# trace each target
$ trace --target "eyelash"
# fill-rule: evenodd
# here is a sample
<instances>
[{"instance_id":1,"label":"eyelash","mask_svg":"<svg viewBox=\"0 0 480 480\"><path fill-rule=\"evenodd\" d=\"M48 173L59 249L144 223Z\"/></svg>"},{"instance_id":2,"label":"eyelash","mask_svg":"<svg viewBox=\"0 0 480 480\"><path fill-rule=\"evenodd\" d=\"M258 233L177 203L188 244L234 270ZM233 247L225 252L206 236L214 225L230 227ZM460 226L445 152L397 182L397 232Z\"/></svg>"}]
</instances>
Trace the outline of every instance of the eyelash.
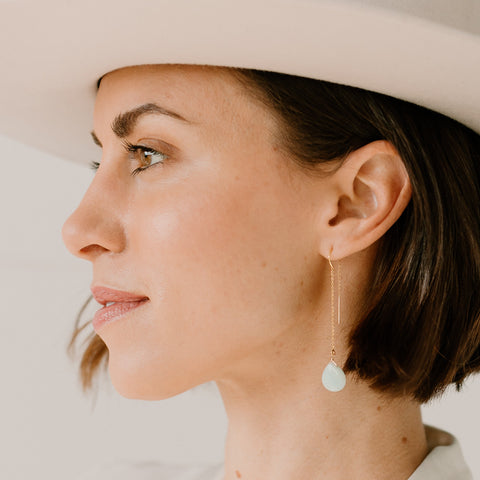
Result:
<instances>
[{"instance_id":1,"label":"eyelash","mask_svg":"<svg viewBox=\"0 0 480 480\"><path fill-rule=\"evenodd\" d=\"M150 157L159 156L163 157L160 163L161 164L169 157L165 154L149 147L142 145L138 145L132 144L126 140L122 142L127 152L131 154L136 155L140 153L144 155L145 157L149 156ZM139 173L158 164L155 163L142 167L138 167L131 172L131 176L135 176ZM95 171L99 169L100 163L95 161L90 162L90 168Z\"/></svg>"}]
</instances>

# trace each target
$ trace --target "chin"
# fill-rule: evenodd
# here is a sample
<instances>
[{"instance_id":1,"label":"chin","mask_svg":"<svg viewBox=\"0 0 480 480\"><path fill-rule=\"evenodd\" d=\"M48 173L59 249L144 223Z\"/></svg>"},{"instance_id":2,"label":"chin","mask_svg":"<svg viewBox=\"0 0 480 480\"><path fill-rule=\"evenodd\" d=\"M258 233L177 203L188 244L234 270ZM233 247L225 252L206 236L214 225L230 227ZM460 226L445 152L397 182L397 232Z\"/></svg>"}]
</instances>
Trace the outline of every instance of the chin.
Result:
<instances>
[{"instance_id":1,"label":"chin","mask_svg":"<svg viewBox=\"0 0 480 480\"><path fill-rule=\"evenodd\" d=\"M155 400L162 400L170 398L180 394L196 386L196 384L192 385L185 385L178 376L178 371L175 376L178 378L154 378L143 371L134 370L122 368L122 365L117 365L110 360L109 363L109 373L112 384L116 391L122 396L129 399L146 400L154 401Z\"/></svg>"}]
</instances>

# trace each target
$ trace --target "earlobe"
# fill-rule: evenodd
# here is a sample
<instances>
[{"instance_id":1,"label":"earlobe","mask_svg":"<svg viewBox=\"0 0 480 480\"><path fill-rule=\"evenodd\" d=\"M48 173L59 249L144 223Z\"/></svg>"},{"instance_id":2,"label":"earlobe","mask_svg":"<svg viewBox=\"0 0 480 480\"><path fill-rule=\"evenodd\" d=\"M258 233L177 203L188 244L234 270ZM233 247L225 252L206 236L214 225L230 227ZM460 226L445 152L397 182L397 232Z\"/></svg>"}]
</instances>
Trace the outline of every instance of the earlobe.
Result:
<instances>
[{"instance_id":1,"label":"earlobe","mask_svg":"<svg viewBox=\"0 0 480 480\"><path fill-rule=\"evenodd\" d=\"M329 211L335 212L328 220L325 231L323 250L327 251L333 244L335 258L342 258L367 248L381 238L385 233L399 218L410 201L411 195L411 185L405 166L396 149L388 141L375 141L351 153L331 178L335 185L336 198L331 198L337 205Z\"/></svg>"}]
</instances>

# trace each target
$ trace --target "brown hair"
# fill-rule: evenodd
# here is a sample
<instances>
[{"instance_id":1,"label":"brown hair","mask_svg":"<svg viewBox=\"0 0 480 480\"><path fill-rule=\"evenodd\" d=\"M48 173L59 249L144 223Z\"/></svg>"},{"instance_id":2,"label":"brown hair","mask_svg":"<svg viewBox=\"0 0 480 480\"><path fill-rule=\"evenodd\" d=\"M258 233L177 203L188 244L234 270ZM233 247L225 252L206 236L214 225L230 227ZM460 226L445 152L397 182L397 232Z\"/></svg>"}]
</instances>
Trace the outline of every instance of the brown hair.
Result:
<instances>
[{"instance_id":1,"label":"brown hair","mask_svg":"<svg viewBox=\"0 0 480 480\"><path fill-rule=\"evenodd\" d=\"M427 401L453 383L460 389L466 376L480 370L480 248L480 136L454 120L419 106L384 95L352 87L290 75L254 70L230 69L233 74L253 96L270 108L279 121L278 141L294 162L308 173L315 174L320 163L343 160L349 153L375 140L387 140L397 149L405 164L412 186L412 199L400 218L381 240L374 265L371 288L358 324L350 334L349 353L344 369L369 383L372 388L398 395L409 395L421 402ZM102 340L93 332L81 361L81 376L84 388L89 388L96 370L108 360L108 352ZM80 314L69 346L71 350L78 335L87 324L79 328Z\"/></svg>"}]
</instances>

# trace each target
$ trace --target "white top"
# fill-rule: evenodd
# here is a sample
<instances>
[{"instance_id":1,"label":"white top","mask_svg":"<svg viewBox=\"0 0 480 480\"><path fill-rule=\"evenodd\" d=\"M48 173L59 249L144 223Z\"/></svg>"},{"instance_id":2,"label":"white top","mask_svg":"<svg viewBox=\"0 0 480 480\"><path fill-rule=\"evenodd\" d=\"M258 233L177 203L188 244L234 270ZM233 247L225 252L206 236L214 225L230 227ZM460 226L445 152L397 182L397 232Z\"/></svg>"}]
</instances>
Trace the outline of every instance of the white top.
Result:
<instances>
[{"instance_id":1,"label":"white top","mask_svg":"<svg viewBox=\"0 0 480 480\"><path fill-rule=\"evenodd\" d=\"M154 462L144 462L142 463L118 463L100 466L91 470L80 476L75 480L223 480L224 469L223 464L209 465L195 465L165 464ZM406 480L473 480L472 474L465 462L458 440L453 435L430 426L425 426L429 451L427 456L411 476Z\"/></svg>"}]
</instances>

